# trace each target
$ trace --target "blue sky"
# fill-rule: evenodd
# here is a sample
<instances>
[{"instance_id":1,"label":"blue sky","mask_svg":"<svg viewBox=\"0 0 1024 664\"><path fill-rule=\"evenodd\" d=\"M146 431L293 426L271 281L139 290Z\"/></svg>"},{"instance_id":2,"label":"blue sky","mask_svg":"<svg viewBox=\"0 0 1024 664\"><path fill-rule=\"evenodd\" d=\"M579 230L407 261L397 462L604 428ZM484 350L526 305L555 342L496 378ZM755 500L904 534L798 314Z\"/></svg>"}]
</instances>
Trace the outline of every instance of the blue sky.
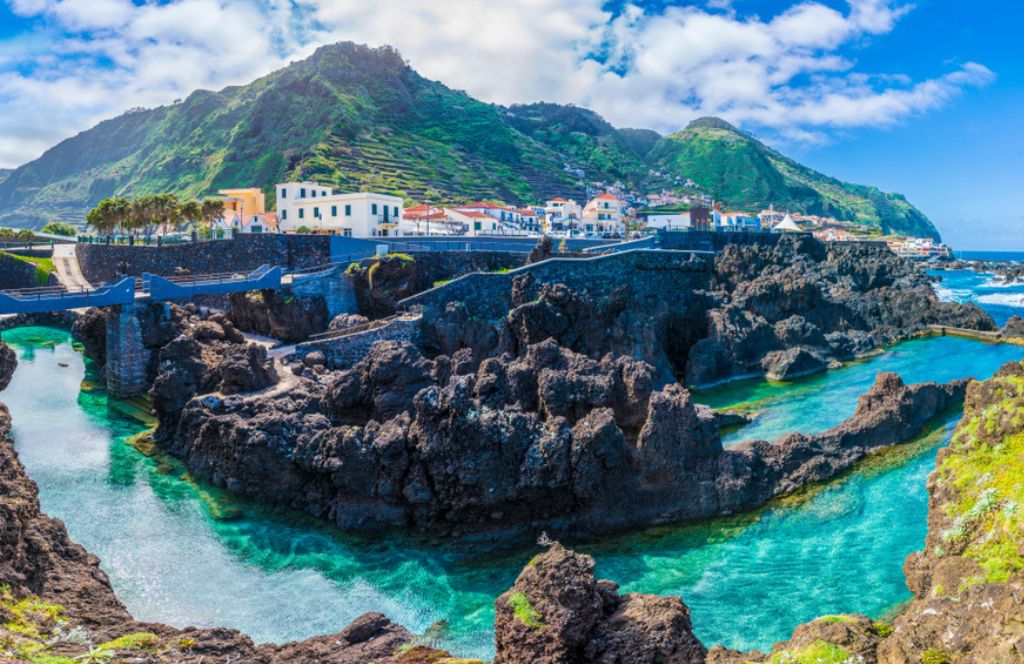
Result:
<instances>
[{"instance_id":1,"label":"blue sky","mask_svg":"<svg viewBox=\"0 0 1024 664\"><path fill-rule=\"evenodd\" d=\"M705 113L723 116L803 162L830 175L903 193L936 222L946 239L960 249L1024 249L1024 216L1015 197L1024 168L1024 135L1019 131L1024 61L1016 52L1024 9L1006 1L892 0L703 0L695 2L600 0L461 1L411 0L75 0L0 0L0 166L13 166L32 159L59 140L132 107L166 104L194 90L243 83L310 53L318 45L344 39L395 46L424 74L498 104L544 100L591 106L618 126L642 126L668 132Z\"/></svg>"}]
</instances>

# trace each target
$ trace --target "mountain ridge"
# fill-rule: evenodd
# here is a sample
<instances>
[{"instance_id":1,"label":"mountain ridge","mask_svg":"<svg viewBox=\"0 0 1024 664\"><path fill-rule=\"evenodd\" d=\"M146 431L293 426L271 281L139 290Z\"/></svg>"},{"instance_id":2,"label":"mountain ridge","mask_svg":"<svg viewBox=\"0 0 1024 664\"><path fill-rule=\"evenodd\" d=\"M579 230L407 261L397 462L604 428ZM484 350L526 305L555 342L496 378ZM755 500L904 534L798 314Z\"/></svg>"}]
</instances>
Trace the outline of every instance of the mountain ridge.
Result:
<instances>
[{"instance_id":1,"label":"mountain ridge","mask_svg":"<svg viewBox=\"0 0 1024 664\"><path fill-rule=\"evenodd\" d=\"M312 55L249 83L215 91L197 90L176 104L126 112L67 139L0 179L0 224L37 227L54 220L82 223L86 211L103 197L168 191L187 196L210 195L220 188L260 186L273 202L274 183L288 179L315 179L343 190L373 189L419 201L486 199L523 204L560 196L582 199L591 191L619 181L639 194L681 190L687 178L731 208L751 208L761 205L854 221L883 232L902 232L939 237L931 222L899 195L836 180L799 164L719 118L700 118L667 137L646 129L615 128L597 113L581 107L544 103L495 106L421 76L391 47L372 48L343 42L318 48Z\"/></svg>"}]
</instances>

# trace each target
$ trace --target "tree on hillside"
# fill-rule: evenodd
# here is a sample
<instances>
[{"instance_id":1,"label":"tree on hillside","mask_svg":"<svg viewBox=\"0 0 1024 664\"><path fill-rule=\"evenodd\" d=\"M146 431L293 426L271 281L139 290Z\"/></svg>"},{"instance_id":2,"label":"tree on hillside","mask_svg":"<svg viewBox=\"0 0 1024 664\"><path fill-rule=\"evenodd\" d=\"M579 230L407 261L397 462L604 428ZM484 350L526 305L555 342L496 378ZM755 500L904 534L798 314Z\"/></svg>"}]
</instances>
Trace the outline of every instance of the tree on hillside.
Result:
<instances>
[{"instance_id":1,"label":"tree on hillside","mask_svg":"<svg viewBox=\"0 0 1024 664\"><path fill-rule=\"evenodd\" d=\"M119 228L127 230L131 214L131 204L126 198L108 198L103 200L86 215L87 223L99 233L110 233Z\"/></svg>"},{"instance_id":2,"label":"tree on hillside","mask_svg":"<svg viewBox=\"0 0 1024 664\"><path fill-rule=\"evenodd\" d=\"M44 233L69 237L73 237L77 234L77 230L69 224L62 222L50 222L41 229L41 232Z\"/></svg>"}]
</instances>

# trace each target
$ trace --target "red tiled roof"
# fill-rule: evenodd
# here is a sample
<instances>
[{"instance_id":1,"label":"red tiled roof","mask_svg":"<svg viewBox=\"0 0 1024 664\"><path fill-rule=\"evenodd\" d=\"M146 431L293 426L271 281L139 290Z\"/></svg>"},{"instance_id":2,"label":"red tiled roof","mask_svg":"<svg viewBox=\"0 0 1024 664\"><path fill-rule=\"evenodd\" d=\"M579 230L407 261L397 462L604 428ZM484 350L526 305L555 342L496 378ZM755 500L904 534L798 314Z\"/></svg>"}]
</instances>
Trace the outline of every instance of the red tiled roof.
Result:
<instances>
[{"instance_id":1,"label":"red tiled roof","mask_svg":"<svg viewBox=\"0 0 1024 664\"><path fill-rule=\"evenodd\" d=\"M606 193L598 196L596 198L600 200L614 200L618 201L621 200L617 197L611 194Z\"/></svg>"},{"instance_id":2,"label":"red tiled roof","mask_svg":"<svg viewBox=\"0 0 1024 664\"><path fill-rule=\"evenodd\" d=\"M492 203L478 201L467 204L459 206L460 207L456 209L476 208L487 209L505 209L500 206Z\"/></svg>"},{"instance_id":3,"label":"red tiled roof","mask_svg":"<svg viewBox=\"0 0 1024 664\"><path fill-rule=\"evenodd\" d=\"M555 197L557 198L550 199L546 202L553 203L558 203L556 202L566 203L570 201L560 197Z\"/></svg>"},{"instance_id":4,"label":"red tiled roof","mask_svg":"<svg viewBox=\"0 0 1024 664\"><path fill-rule=\"evenodd\" d=\"M494 218L484 213L472 210L467 210L459 209L459 213L471 218L482 219L494 220Z\"/></svg>"}]
</instances>

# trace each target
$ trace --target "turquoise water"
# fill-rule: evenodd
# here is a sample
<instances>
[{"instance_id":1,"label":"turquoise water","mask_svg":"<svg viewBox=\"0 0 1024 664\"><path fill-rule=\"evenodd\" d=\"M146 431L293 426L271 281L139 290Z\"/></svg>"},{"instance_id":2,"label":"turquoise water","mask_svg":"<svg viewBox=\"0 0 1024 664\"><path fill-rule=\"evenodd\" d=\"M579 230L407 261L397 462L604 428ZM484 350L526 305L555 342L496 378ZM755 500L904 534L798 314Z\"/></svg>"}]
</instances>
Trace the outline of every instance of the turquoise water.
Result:
<instances>
[{"instance_id":1,"label":"turquoise water","mask_svg":"<svg viewBox=\"0 0 1024 664\"><path fill-rule=\"evenodd\" d=\"M1024 284L1008 285L997 283L993 275L976 273L972 271L929 271L930 275L943 279L935 287L939 299L945 301L962 302L975 302L989 313L998 325L1002 327L1012 315L1024 316Z\"/></svg>"},{"instance_id":2,"label":"turquoise water","mask_svg":"<svg viewBox=\"0 0 1024 664\"><path fill-rule=\"evenodd\" d=\"M986 379L1006 362L1024 357L1024 349L1013 345L991 344L954 337L935 337L915 340L900 344L873 358L851 363L841 370L824 372L793 383L774 383L758 380L735 383L699 393L696 400L718 408L733 408L754 416L754 423L723 435L723 442L728 445L747 440L759 439L772 441L788 432L818 433L841 423L855 412L858 397L870 389L879 371L896 372L907 384L930 381L943 382L966 377Z\"/></svg>"},{"instance_id":3,"label":"turquoise water","mask_svg":"<svg viewBox=\"0 0 1024 664\"><path fill-rule=\"evenodd\" d=\"M22 361L3 399L13 412L17 449L39 488L43 509L65 521L73 538L98 555L120 597L138 618L180 625L221 625L242 629L259 641L285 641L338 630L363 611L380 610L417 632L429 631L459 655L485 657L492 655L493 600L511 584L536 547L488 556L454 552L401 539L381 540L342 536L320 524L237 501L191 481L172 461L149 458L125 442L143 427L112 409L104 393L88 381L88 368L65 332L27 328L3 333ZM745 517L698 526L664 528L577 546L597 558L599 573L631 591L681 595L690 606L697 634L708 644L765 648L788 635L797 624L823 613L858 611L877 616L908 598L901 569L904 556L922 545L925 532L925 479L952 421L927 438L804 498ZM985 375L1005 360L1021 358L1024 349L951 339L931 339L904 345L886 355L786 387L746 383L708 393L720 406L778 397L774 406L799 430L825 429L845 410L852 412L857 390L849 386L897 363L914 380L964 374ZM759 420L750 431L790 426Z\"/></svg>"}]
</instances>

